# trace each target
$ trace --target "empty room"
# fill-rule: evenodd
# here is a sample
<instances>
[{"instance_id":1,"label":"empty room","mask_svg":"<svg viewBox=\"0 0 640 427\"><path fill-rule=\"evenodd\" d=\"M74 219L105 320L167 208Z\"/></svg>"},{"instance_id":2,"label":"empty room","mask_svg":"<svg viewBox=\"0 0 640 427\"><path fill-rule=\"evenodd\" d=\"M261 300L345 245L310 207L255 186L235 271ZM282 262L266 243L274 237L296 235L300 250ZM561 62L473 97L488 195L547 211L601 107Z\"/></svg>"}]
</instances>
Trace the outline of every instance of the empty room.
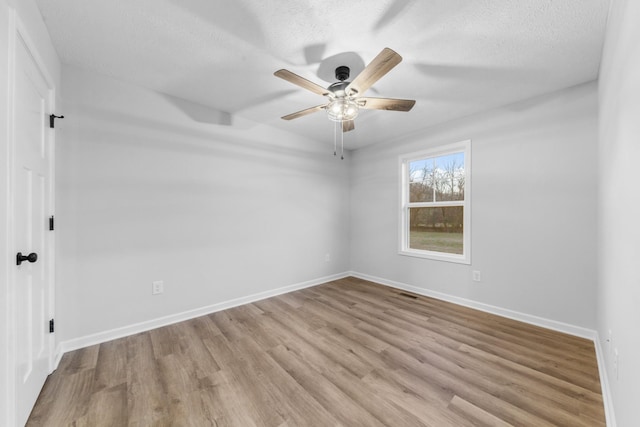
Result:
<instances>
[{"instance_id":1,"label":"empty room","mask_svg":"<svg viewBox=\"0 0 640 427\"><path fill-rule=\"evenodd\" d=\"M636 172L640 149L640 2L633 0L350 0L236 0L0 0L0 275L0 426L610 426L640 426L640 189Z\"/></svg>"}]
</instances>

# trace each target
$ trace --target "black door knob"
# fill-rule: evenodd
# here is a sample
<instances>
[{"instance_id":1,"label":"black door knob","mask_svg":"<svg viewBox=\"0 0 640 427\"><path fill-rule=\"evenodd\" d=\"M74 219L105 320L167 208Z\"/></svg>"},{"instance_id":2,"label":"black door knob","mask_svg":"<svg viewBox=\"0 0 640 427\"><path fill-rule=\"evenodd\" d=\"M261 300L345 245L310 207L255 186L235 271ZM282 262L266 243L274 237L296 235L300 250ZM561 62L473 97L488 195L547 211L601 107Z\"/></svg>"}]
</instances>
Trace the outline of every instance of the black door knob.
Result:
<instances>
[{"instance_id":1,"label":"black door knob","mask_svg":"<svg viewBox=\"0 0 640 427\"><path fill-rule=\"evenodd\" d=\"M17 265L21 265L22 261L27 261L33 263L37 261L38 257L36 253L31 253L28 255L24 255L20 252L18 252L16 258Z\"/></svg>"}]
</instances>

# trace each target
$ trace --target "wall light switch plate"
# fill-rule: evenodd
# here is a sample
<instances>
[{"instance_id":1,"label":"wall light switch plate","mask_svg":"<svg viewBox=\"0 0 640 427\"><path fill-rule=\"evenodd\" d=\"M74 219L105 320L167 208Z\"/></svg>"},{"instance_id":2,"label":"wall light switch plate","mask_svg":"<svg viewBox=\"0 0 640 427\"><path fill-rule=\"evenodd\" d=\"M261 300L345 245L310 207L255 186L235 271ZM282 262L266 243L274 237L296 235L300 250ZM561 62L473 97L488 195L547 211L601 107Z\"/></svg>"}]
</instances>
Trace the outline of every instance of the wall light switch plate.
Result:
<instances>
[{"instance_id":1,"label":"wall light switch plate","mask_svg":"<svg viewBox=\"0 0 640 427\"><path fill-rule=\"evenodd\" d=\"M482 281L481 280L481 272L479 271L473 271L473 281L478 282Z\"/></svg>"}]
</instances>

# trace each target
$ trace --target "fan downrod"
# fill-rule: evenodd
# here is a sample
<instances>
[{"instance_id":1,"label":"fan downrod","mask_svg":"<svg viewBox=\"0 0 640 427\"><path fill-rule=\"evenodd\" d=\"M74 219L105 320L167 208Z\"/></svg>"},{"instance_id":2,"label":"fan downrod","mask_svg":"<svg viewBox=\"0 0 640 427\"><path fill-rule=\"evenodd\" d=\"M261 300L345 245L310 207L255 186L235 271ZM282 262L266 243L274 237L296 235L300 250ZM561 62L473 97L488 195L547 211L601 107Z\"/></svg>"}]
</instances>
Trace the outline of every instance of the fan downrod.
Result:
<instances>
[{"instance_id":1,"label":"fan downrod","mask_svg":"<svg viewBox=\"0 0 640 427\"><path fill-rule=\"evenodd\" d=\"M338 66L335 71L335 75L336 79L342 82L343 82L349 78L350 74L350 68L347 66Z\"/></svg>"}]
</instances>

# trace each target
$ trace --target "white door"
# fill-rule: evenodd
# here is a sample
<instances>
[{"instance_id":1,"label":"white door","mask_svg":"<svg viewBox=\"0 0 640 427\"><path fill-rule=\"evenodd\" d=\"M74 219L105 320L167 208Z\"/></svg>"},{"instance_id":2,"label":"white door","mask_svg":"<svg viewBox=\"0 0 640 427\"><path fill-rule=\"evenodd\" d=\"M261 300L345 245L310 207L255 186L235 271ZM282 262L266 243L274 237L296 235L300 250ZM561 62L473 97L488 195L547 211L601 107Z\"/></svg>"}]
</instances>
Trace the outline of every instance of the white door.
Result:
<instances>
[{"instance_id":1,"label":"white door","mask_svg":"<svg viewBox=\"0 0 640 427\"><path fill-rule=\"evenodd\" d=\"M21 38L17 37L16 46L15 90L14 97L14 156L13 216L16 259L14 281L16 301L15 309L16 343L16 396L18 425L24 425L28 417L49 372L49 288L48 217L50 202L49 177L50 169L49 165L50 151L48 121L50 90L36 63ZM25 259L18 266L18 251Z\"/></svg>"}]
</instances>

